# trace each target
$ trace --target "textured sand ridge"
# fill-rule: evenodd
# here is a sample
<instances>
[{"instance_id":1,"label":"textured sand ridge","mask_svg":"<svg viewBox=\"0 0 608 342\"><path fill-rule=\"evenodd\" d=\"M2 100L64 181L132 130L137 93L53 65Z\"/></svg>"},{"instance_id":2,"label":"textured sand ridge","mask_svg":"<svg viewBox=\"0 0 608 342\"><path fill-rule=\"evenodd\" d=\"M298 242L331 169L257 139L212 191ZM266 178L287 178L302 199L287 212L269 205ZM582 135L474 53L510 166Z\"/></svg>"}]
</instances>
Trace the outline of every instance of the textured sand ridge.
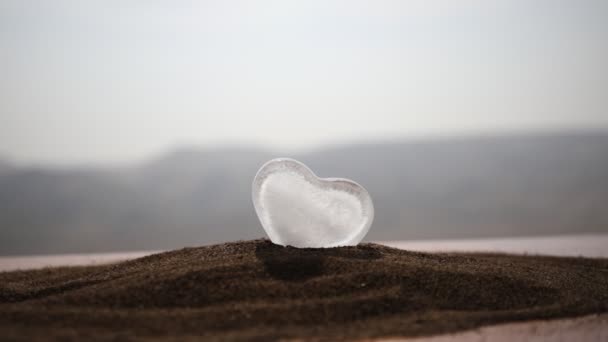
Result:
<instances>
[{"instance_id":1,"label":"textured sand ridge","mask_svg":"<svg viewBox=\"0 0 608 342\"><path fill-rule=\"evenodd\" d=\"M457 331L494 323L575 316L608 311L608 259L566 258L479 254L434 254L409 252L373 244L330 249L300 249L276 246L264 239L203 247L182 249L106 266L58 268L0 273L0 335L23 340L70 338L181 340L192 338L242 339L291 337L341 339L401 336L420 336Z\"/></svg>"}]
</instances>

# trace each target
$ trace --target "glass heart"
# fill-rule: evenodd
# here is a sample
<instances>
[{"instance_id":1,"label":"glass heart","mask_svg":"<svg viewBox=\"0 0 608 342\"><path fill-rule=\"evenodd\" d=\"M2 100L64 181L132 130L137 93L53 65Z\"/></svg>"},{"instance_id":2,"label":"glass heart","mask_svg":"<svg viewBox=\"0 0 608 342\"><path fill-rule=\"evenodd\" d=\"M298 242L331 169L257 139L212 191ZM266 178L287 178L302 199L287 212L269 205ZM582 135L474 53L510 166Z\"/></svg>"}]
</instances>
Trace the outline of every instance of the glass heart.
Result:
<instances>
[{"instance_id":1,"label":"glass heart","mask_svg":"<svg viewBox=\"0 0 608 342\"><path fill-rule=\"evenodd\" d=\"M365 188L351 180L339 178L319 178L305 165L295 160L287 158L278 158L265 163L257 173L253 183L252 196L255 209L262 225L271 241L276 244L301 248L319 248L357 245L368 232L374 217L374 210L371 198Z\"/></svg>"}]
</instances>

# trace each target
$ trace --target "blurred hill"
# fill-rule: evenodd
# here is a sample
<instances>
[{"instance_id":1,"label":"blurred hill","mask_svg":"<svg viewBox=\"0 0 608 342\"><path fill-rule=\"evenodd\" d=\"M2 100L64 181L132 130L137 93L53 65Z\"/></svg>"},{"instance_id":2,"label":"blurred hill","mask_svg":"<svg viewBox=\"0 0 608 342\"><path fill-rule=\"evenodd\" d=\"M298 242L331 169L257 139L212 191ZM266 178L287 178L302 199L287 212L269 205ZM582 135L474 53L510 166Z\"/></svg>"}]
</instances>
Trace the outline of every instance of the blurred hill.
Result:
<instances>
[{"instance_id":1,"label":"blurred hill","mask_svg":"<svg viewBox=\"0 0 608 342\"><path fill-rule=\"evenodd\" d=\"M0 175L4 173L7 173L14 170L11 164L7 161L0 159Z\"/></svg>"},{"instance_id":2,"label":"blurred hill","mask_svg":"<svg viewBox=\"0 0 608 342\"><path fill-rule=\"evenodd\" d=\"M598 133L555 134L457 138L343 145L288 156L305 162L321 177L337 176L351 178L364 185L375 199L376 219L366 240L386 240L512 236L596 232L608 232L608 134ZM272 152L250 148L200 149L179 149L147 163L119 168L84 168L70 169L16 168L0 162L0 255L166 249L265 236L251 204L251 182L258 168L270 158L281 156Z\"/></svg>"}]
</instances>

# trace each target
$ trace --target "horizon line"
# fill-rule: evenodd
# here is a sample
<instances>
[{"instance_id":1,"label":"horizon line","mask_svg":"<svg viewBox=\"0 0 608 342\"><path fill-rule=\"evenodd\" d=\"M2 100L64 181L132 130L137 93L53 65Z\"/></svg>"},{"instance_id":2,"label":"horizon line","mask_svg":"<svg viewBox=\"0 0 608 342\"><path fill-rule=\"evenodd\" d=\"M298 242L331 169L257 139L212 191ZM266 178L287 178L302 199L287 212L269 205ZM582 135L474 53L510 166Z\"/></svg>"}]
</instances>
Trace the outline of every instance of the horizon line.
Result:
<instances>
[{"instance_id":1,"label":"horizon line","mask_svg":"<svg viewBox=\"0 0 608 342\"><path fill-rule=\"evenodd\" d=\"M361 145L378 145L412 143L439 142L453 140L462 141L482 139L505 139L517 137L524 137L528 138L541 137L603 136L608 134L608 128L597 128L582 127L567 129L563 128L549 129L527 129L496 131L470 131L458 133L418 134L411 134L381 138L346 139L302 147L280 148L274 147L270 144L241 141L230 141L204 144L198 143L181 143L177 142L144 156L127 160L101 161L46 161L42 160L24 161L15 161L16 158L0 153L0 164L13 169L87 169L96 168L109 169L131 167L152 162L176 153L210 151L236 151L240 150L265 152L279 154L304 154L345 147Z\"/></svg>"}]
</instances>

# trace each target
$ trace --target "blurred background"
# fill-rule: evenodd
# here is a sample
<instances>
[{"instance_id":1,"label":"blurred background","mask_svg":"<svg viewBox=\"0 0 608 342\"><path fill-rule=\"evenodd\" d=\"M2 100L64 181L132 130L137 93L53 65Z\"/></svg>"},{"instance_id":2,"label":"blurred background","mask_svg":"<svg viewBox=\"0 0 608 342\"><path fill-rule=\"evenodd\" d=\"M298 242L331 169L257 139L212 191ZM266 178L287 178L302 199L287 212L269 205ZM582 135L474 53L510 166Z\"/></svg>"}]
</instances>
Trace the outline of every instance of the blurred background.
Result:
<instances>
[{"instance_id":1,"label":"blurred background","mask_svg":"<svg viewBox=\"0 0 608 342\"><path fill-rule=\"evenodd\" d=\"M0 255L119 251L166 249L265 236L250 202L251 182L258 168L271 157L287 156L301 160L322 176L349 177L366 186L375 201L376 219L366 240L438 239L608 233L608 2L601 0L525 0L299 1L86 1L0 0Z\"/></svg>"}]
</instances>

